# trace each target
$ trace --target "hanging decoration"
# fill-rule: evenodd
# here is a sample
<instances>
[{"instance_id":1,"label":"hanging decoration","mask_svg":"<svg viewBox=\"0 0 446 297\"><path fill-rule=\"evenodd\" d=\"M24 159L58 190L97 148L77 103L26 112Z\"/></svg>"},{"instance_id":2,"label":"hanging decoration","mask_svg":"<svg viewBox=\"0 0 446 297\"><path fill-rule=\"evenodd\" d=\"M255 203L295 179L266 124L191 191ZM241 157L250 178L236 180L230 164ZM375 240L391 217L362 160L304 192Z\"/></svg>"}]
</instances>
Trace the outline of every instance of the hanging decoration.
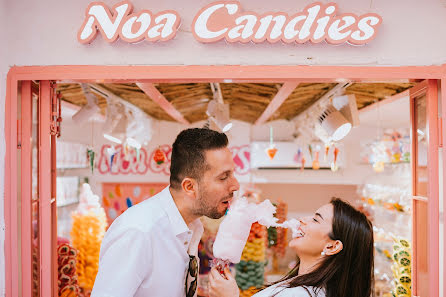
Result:
<instances>
[{"instance_id":1,"label":"hanging decoration","mask_svg":"<svg viewBox=\"0 0 446 297\"><path fill-rule=\"evenodd\" d=\"M297 151L297 155L296 153L294 160L296 163L301 163L302 159L302 151L300 147L299 147Z\"/></svg>"},{"instance_id":2,"label":"hanging decoration","mask_svg":"<svg viewBox=\"0 0 446 297\"><path fill-rule=\"evenodd\" d=\"M113 164L116 154L116 152L114 152L110 157L110 171L112 171Z\"/></svg>"},{"instance_id":3,"label":"hanging decoration","mask_svg":"<svg viewBox=\"0 0 446 297\"><path fill-rule=\"evenodd\" d=\"M335 146L333 153L334 156L333 161L331 164L331 169L334 173L335 172L338 170L337 159L339 153L339 149L336 147Z\"/></svg>"},{"instance_id":4,"label":"hanging decoration","mask_svg":"<svg viewBox=\"0 0 446 297\"><path fill-rule=\"evenodd\" d=\"M325 146L324 163L325 162L327 161L330 147L327 143Z\"/></svg>"},{"instance_id":5,"label":"hanging decoration","mask_svg":"<svg viewBox=\"0 0 446 297\"><path fill-rule=\"evenodd\" d=\"M95 153L93 149L89 148L87 148L87 159L88 159L91 170L92 174L94 170L94 165Z\"/></svg>"},{"instance_id":6,"label":"hanging decoration","mask_svg":"<svg viewBox=\"0 0 446 297\"><path fill-rule=\"evenodd\" d=\"M273 147L271 147L267 149L267 153L270 159L273 160L275 156L275 155L277 152L277 148Z\"/></svg>"},{"instance_id":7,"label":"hanging decoration","mask_svg":"<svg viewBox=\"0 0 446 297\"><path fill-rule=\"evenodd\" d=\"M320 169L319 158L319 151L316 151L315 153L315 157L313 162L312 165L313 170L318 170Z\"/></svg>"},{"instance_id":8,"label":"hanging decoration","mask_svg":"<svg viewBox=\"0 0 446 297\"><path fill-rule=\"evenodd\" d=\"M136 156L136 160L138 164L140 160L140 148L135 148Z\"/></svg>"},{"instance_id":9,"label":"hanging decoration","mask_svg":"<svg viewBox=\"0 0 446 297\"><path fill-rule=\"evenodd\" d=\"M313 151L312 146L310 143L308 146L309 152L311 159L312 163L313 161Z\"/></svg>"},{"instance_id":10,"label":"hanging decoration","mask_svg":"<svg viewBox=\"0 0 446 297\"><path fill-rule=\"evenodd\" d=\"M318 146L320 145L316 146L315 156L313 162L312 161L312 166L313 170L318 170L320 169L319 156L320 146Z\"/></svg>"},{"instance_id":11,"label":"hanging decoration","mask_svg":"<svg viewBox=\"0 0 446 297\"><path fill-rule=\"evenodd\" d=\"M127 142L124 146L124 160L129 161L130 157L130 148Z\"/></svg>"},{"instance_id":12,"label":"hanging decoration","mask_svg":"<svg viewBox=\"0 0 446 297\"><path fill-rule=\"evenodd\" d=\"M301 171L303 171L305 167L305 161L306 161L304 157L302 157L301 167Z\"/></svg>"},{"instance_id":13,"label":"hanging decoration","mask_svg":"<svg viewBox=\"0 0 446 297\"><path fill-rule=\"evenodd\" d=\"M273 141L273 128L274 127L270 126L270 146L266 149L267 154L271 160L273 160L278 150L275 147L275 145Z\"/></svg>"},{"instance_id":14,"label":"hanging decoration","mask_svg":"<svg viewBox=\"0 0 446 297\"><path fill-rule=\"evenodd\" d=\"M118 151L114 146L111 146L107 148L106 149L107 154L110 159L110 172L112 172L112 169L115 158Z\"/></svg>"},{"instance_id":15,"label":"hanging decoration","mask_svg":"<svg viewBox=\"0 0 446 297\"><path fill-rule=\"evenodd\" d=\"M164 152L162 151L160 147L158 147L155 152L154 155L153 159L156 163L158 165L162 165L166 160L166 156Z\"/></svg>"}]
</instances>

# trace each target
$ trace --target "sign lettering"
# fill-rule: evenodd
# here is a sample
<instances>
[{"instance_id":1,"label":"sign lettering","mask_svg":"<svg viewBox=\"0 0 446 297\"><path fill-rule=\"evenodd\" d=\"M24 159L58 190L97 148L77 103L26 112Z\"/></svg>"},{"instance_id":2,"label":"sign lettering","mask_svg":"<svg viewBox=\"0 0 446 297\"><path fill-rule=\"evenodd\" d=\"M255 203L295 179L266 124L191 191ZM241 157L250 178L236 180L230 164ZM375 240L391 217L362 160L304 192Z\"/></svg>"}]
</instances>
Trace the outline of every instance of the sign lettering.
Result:
<instances>
[{"instance_id":1,"label":"sign lettering","mask_svg":"<svg viewBox=\"0 0 446 297\"><path fill-rule=\"evenodd\" d=\"M355 45L366 44L375 38L382 21L382 17L375 13L368 13L359 16L351 13L337 15L338 9L337 4L332 2L326 4L319 2L312 3L300 12L290 15L284 12L269 12L261 15L253 12L243 12L240 2L235 1L219 1L210 4L199 10L192 23L192 33L196 40L205 43L210 43L225 40L230 43L238 42L243 43L261 43L266 41L271 43L282 42L288 44L293 43L302 44L310 41L314 43L326 42L332 44L348 43ZM128 43L136 43L144 40L151 41L166 41L175 37L180 24L180 16L175 10L168 10L155 14L148 10L142 10L137 13L132 13L133 7L129 1L124 1L117 4L111 9L102 2L92 2L86 10L84 22L78 32L78 41L85 44L93 41L99 32L106 41L113 42L119 38Z\"/></svg>"}]
</instances>

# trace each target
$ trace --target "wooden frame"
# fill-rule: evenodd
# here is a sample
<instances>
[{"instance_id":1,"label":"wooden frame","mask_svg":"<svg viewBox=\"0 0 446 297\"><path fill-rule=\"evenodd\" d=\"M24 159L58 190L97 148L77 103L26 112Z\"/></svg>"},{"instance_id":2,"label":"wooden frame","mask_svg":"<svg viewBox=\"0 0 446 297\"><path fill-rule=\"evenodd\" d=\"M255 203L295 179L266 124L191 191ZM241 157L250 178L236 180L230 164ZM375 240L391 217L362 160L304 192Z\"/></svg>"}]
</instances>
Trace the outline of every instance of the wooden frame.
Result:
<instances>
[{"instance_id":1,"label":"wooden frame","mask_svg":"<svg viewBox=\"0 0 446 297\"><path fill-rule=\"evenodd\" d=\"M32 201L32 96L31 81L24 81L21 86L21 127L22 134L21 141L21 182L22 192L21 215L22 219L21 230L21 237L22 247L21 251L22 263L22 296L32 296L32 290L31 286L32 280L32 223L31 219L32 213L31 205Z\"/></svg>"},{"instance_id":2,"label":"wooden frame","mask_svg":"<svg viewBox=\"0 0 446 297\"><path fill-rule=\"evenodd\" d=\"M442 78L440 87L441 89L441 112L442 116L441 127L440 141L442 148L443 173L443 178L442 182L443 186L443 227L446 222L446 175L444 171L446 170L446 151L445 147L444 142L446 138L444 137L446 132L446 78ZM443 274L445 273L446 267L446 232L444 228L443 237ZM441 283L443 283L443 296L446 296L446 286L444 278Z\"/></svg>"},{"instance_id":3,"label":"wooden frame","mask_svg":"<svg viewBox=\"0 0 446 297\"><path fill-rule=\"evenodd\" d=\"M425 296L420 294L425 292L419 292L417 275L418 276L419 264L417 258L419 248L418 243L424 241L417 236L417 228L419 227L418 216L427 220L428 263L420 263L428 265L429 284L427 284L429 289L429 296L439 296L439 227L439 161L438 156L439 140L438 127L439 123L438 118L438 91L437 80L430 79L422 82L412 89L409 90L411 109L411 130L414 134L411 135L412 143L412 156L411 160L412 170L412 189L413 195L417 195L418 190L417 187L418 180L417 171L418 147L416 139L417 135L414 131L417 131L417 126L416 97L426 94L426 119L428 126L427 136L428 142L428 161L427 172L429 184L428 185L428 199L423 199L422 197L414 196L412 207L413 215L412 233L413 235L413 260L412 265L413 281L412 292L414 296ZM427 215L423 214L427 209Z\"/></svg>"}]
</instances>

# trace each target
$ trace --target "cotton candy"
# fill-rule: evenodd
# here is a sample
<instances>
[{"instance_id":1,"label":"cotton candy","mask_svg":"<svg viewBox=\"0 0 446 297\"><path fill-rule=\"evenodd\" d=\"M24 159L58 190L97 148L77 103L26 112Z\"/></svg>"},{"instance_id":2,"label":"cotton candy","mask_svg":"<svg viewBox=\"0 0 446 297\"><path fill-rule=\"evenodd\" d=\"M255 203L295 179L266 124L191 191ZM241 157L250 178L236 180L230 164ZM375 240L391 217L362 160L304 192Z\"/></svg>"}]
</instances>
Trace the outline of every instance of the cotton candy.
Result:
<instances>
[{"instance_id":1,"label":"cotton candy","mask_svg":"<svg viewBox=\"0 0 446 297\"><path fill-rule=\"evenodd\" d=\"M227 215L220 225L213 247L213 253L215 258L232 262L233 263L239 263L241 258L242 253L249 235L252 223L258 222L267 227L277 227L290 228L293 233L293 237L299 236L299 231L298 229L300 225L299 221L295 219L279 224L274 216L276 209L268 199L259 204L255 203L249 203L245 196L234 201L229 210Z\"/></svg>"}]
</instances>

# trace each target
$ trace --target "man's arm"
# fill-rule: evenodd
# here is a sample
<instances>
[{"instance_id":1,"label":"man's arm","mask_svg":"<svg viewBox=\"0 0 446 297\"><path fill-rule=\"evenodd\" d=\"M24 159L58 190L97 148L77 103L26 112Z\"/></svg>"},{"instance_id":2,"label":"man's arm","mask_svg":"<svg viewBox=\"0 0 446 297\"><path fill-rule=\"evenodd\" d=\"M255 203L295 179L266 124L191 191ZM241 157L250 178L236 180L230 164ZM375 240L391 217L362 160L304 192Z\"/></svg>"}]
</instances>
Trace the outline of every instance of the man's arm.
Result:
<instances>
[{"instance_id":1,"label":"man's arm","mask_svg":"<svg viewBox=\"0 0 446 297\"><path fill-rule=\"evenodd\" d=\"M132 229L114 230L106 234L101 246L99 267L91 297L130 297L134 295L141 283L151 272L151 260L152 250L151 241L148 234L134 228Z\"/></svg>"}]
</instances>

